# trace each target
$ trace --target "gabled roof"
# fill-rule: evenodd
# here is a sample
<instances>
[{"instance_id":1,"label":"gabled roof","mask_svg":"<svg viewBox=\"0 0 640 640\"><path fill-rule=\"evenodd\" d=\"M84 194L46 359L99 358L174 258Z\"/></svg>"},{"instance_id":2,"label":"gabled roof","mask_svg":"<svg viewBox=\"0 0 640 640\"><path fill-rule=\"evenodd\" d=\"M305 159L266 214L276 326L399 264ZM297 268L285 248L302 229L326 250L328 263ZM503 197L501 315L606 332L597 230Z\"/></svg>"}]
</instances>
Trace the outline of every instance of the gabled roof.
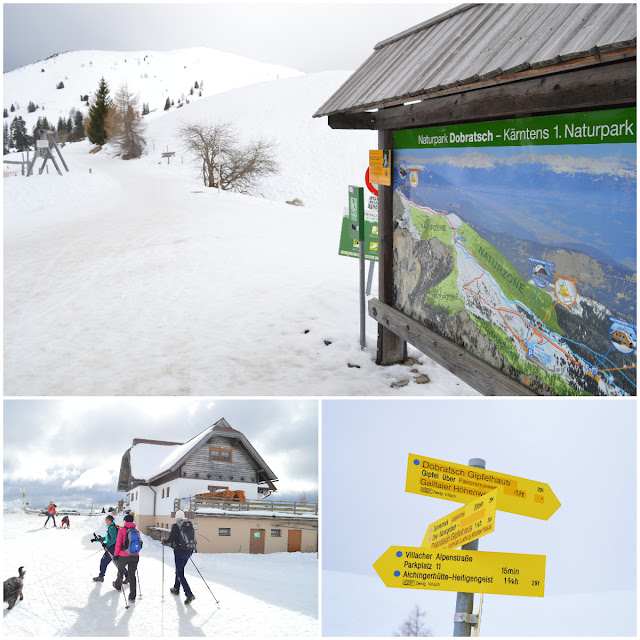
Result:
<instances>
[{"instance_id":1,"label":"gabled roof","mask_svg":"<svg viewBox=\"0 0 640 640\"><path fill-rule=\"evenodd\" d=\"M137 481L145 483L151 483L162 476L175 471L200 447L213 435L236 439L242 444L258 468L260 480L268 483L278 479L275 475L243 434L239 431L233 429L225 419L221 419L198 434L184 444L154 440L134 439L132 445L123 457L119 485L119 491L126 483L123 470L128 464L131 478Z\"/></svg>"},{"instance_id":2,"label":"gabled roof","mask_svg":"<svg viewBox=\"0 0 640 640\"><path fill-rule=\"evenodd\" d=\"M528 72L529 76L543 73L544 69L568 62L598 64L606 56L608 60L618 57L635 56L636 32L636 4L545 4L505 3L501 4L465 4L376 44L373 53L319 109L313 117L375 109L417 99L424 99L443 91L460 91L483 82L507 82L515 80L513 75Z\"/></svg>"}]
</instances>

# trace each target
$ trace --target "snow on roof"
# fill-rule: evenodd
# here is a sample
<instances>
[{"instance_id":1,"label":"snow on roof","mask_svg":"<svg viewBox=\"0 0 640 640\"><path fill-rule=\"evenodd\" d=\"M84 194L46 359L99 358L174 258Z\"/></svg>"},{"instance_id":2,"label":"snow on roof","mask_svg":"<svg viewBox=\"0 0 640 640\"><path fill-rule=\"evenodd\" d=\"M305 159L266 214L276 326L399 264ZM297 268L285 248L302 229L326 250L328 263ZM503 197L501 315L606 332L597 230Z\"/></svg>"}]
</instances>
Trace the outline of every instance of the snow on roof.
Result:
<instances>
[{"instance_id":1,"label":"snow on roof","mask_svg":"<svg viewBox=\"0 0 640 640\"><path fill-rule=\"evenodd\" d=\"M141 443L133 445L130 450L131 475L138 480L148 481L172 468L177 462L196 446L199 440L203 440L208 437L213 427L212 425L183 444L171 446Z\"/></svg>"}]
</instances>

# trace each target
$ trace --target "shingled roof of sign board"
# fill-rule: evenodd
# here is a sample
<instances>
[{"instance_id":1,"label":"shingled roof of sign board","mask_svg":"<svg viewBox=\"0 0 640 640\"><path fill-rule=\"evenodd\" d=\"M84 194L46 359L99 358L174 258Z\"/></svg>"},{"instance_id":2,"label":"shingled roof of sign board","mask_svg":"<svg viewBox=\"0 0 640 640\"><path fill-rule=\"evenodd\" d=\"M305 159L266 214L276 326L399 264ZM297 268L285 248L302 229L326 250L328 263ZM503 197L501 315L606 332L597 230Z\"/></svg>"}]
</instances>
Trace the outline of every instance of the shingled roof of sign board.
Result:
<instances>
[{"instance_id":1,"label":"shingled roof of sign board","mask_svg":"<svg viewBox=\"0 0 640 640\"><path fill-rule=\"evenodd\" d=\"M313 116L318 117L340 113L365 111L428 97L432 94L498 79L529 71L529 78L550 67L584 61L595 64L618 58L635 57L636 35L636 4L465 4L376 44L373 53L324 104Z\"/></svg>"}]
</instances>

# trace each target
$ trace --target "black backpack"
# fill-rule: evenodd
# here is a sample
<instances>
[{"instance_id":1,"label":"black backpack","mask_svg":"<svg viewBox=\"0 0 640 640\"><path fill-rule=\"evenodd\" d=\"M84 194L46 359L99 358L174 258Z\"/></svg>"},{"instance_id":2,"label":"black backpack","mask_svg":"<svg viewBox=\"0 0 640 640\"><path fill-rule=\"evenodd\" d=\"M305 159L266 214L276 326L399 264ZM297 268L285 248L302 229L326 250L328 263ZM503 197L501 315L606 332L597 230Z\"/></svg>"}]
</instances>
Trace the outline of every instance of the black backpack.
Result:
<instances>
[{"instance_id":1,"label":"black backpack","mask_svg":"<svg viewBox=\"0 0 640 640\"><path fill-rule=\"evenodd\" d=\"M193 551L196 549L195 532L193 525L188 519L182 525L178 527L180 533L179 540L175 547L175 549L183 551Z\"/></svg>"}]
</instances>

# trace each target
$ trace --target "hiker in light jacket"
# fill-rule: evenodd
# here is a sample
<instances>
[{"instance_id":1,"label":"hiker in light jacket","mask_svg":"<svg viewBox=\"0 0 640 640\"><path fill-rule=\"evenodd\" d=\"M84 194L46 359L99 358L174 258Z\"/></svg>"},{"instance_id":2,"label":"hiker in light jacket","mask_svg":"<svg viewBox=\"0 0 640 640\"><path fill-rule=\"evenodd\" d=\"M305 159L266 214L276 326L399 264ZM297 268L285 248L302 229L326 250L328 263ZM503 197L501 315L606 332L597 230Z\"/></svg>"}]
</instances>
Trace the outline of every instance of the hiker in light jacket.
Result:
<instances>
[{"instance_id":1,"label":"hiker in light jacket","mask_svg":"<svg viewBox=\"0 0 640 640\"><path fill-rule=\"evenodd\" d=\"M115 582L112 583L115 589L121 590L125 568L127 568L128 572L130 586L129 601L135 601L137 590L136 575L136 571L139 559L138 554L124 548L126 535L129 529L137 530L131 514L124 516L124 526L119 529L116 540L114 554L118 568L118 575Z\"/></svg>"}]
</instances>

